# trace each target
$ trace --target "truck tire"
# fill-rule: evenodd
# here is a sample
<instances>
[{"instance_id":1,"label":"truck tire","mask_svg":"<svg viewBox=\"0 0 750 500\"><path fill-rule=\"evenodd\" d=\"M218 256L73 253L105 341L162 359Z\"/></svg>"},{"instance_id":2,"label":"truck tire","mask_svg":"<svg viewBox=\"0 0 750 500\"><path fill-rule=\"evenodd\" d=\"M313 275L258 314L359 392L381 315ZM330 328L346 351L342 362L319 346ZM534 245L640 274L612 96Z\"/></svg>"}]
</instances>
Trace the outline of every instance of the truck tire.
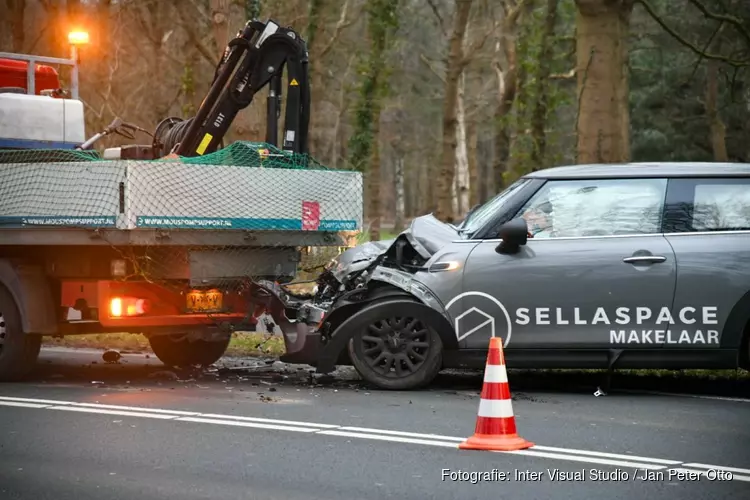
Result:
<instances>
[{"instance_id":1,"label":"truck tire","mask_svg":"<svg viewBox=\"0 0 750 500\"><path fill-rule=\"evenodd\" d=\"M23 332L20 313L12 295L4 286L0 284L0 381L17 381L28 375L34 367L41 348L41 336L27 334Z\"/></svg>"},{"instance_id":2,"label":"truck tire","mask_svg":"<svg viewBox=\"0 0 750 500\"><path fill-rule=\"evenodd\" d=\"M169 367L206 366L213 364L223 356L232 337L227 335L215 340L208 340L194 337L190 334L171 334L169 335L154 335L149 338L150 345L157 358Z\"/></svg>"},{"instance_id":3,"label":"truck tire","mask_svg":"<svg viewBox=\"0 0 750 500\"><path fill-rule=\"evenodd\" d=\"M379 388L390 390L411 390L423 387L432 382L442 367L443 343L439 334L422 322L419 317L389 317L386 313L370 320L348 341L348 352L352 363L360 375L368 382Z\"/></svg>"}]
</instances>

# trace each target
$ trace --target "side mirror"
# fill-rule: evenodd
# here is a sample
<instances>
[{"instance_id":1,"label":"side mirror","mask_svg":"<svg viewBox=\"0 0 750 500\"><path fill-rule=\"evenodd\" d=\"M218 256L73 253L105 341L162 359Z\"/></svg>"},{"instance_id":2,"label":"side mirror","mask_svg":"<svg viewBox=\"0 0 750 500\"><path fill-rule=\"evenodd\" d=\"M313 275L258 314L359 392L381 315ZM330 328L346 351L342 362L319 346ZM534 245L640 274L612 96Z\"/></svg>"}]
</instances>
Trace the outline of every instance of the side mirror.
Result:
<instances>
[{"instance_id":1,"label":"side mirror","mask_svg":"<svg viewBox=\"0 0 750 500\"><path fill-rule=\"evenodd\" d=\"M520 246L527 244L528 234L528 226L524 219L519 217L511 220L501 226L498 231L498 237L502 240L496 247L496 252L503 254L510 254L518 252Z\"/></svg>"}]
</instances>

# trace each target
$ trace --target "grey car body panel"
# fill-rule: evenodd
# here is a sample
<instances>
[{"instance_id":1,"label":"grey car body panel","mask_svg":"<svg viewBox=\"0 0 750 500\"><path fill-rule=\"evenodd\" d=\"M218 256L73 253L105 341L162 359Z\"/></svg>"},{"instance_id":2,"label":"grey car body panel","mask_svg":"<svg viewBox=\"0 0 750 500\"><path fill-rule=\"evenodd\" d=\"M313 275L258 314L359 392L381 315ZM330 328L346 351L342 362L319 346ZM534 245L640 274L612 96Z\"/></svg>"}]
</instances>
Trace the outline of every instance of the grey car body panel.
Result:
<instances>
[{"instance_id":1,"label":"grey car body panel","mask_svg":"<svg viewBox=\"0 0 750 500\"><path fill-rule=\"evenodd\" d=\"M539 348L564 346L570 348L610 348L611 330L631 329L644 330L659 330L655 314L637 324L638 307L647 307L651 310L671 309L676 279L676 263L671 247L662 235L636 237L570 238L531 240L516 254L504 255L495 252L496 242L482 242L476 246L467 261L463 279L464 291L482 292L492 296L503 304L505 311L482 297L468 296L462 300L461 311L468 311L472 306L495 317L497 334L505 339L511 332L507 348ZM488 345L491 329L484 328L466 337L460 346L470 348L482 348ZM623 259L638 254L666 256L665 262L648 264L624 263ZM459 336L466 334L467 324L458 332ZM624 326L620 322L629 315L631 320ZM513 330L506 331L508 322Z\"/></svg>"},{"instance_id":2,"label":"grey car body panel","mask_svg":"<svg viewBox=\"0 0 750 500\"><path fill-rule=\"evenodd\" d=\"M701 305L716 307L716 324L711 327L719 332L719 344L676 344L669 347L684 349L700 347L707 348L738 347L741 332L734 328L726 329L727 321L735 306L750 290L750 232L732 234L670 234L666 236L674 251L679 262L679 267L674 304L674 310Z\"/></svg>"},{"instance_id":3,"label":"grey car body panel","mask_svg":"<svg viewBox=\"0 0 750 500\"><path fill-rule=\"evenodd\" d=\"M353 248L339 257L338 275L346 275L351 262L373 261L388 251L400 237L407 240L426 261L423 269L407 273L392 283L407 291L414 285L427 292L454 328L460 352L475 353L486 351L491 331L504 338L510 361L516 351L520 360L545 359L555 366L576 366L576 362L563 360L565 353L576 358L582 367L607 365L607 352L623 349L622 366L642 367L711 367L730 366L737 353L750 317L750 231L707 233L686 232L666 224L660 234L531 239L514 254L497 253L496 227L516 216L519 209L548 180L640 178L668 178L665 216L675 201L669 193L675 178L750 178L750 164L669 162L565 166L537 171L522 177L532 181L500 204L498 213L473 234L462 234L461 228L440 222L431 215L416 218L398 238ZM649 255L665 257L662 262L623 262L624 258ZM450 270L429 271L436 263L451 263Z\"/></svg>"}]
</instances>

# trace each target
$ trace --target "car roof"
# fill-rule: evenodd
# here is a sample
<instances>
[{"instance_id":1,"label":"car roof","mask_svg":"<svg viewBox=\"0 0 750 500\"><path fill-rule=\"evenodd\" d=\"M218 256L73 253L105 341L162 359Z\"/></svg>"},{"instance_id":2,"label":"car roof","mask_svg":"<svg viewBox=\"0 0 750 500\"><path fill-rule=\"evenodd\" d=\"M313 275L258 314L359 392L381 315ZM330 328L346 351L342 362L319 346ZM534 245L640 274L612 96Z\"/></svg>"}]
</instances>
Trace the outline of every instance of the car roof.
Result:
<instances>
[{"instance_id":1,"label":"car roof","mask_svg":"<svg viewBox=\"0 0 750 500\"><path fill-rule=\"evenodd\" d=\"M631 163L594 164L584 164L553 167L529 173L522 177L528 178L555 179L630 178L657 177L702 177L729 176L750 177L750 163L694 162L633 162Z\"/></svg>"}]
</instances>

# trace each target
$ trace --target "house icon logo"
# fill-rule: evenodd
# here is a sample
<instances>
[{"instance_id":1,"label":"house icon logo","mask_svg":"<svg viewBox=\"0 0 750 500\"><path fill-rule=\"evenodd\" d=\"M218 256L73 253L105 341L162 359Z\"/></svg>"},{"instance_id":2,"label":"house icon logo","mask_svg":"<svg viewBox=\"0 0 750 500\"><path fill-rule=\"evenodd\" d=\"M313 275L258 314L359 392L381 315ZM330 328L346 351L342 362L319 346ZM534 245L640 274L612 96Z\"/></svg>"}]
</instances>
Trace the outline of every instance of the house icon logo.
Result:
<instances>
[{"instance_id":1,"label":"house icon logo","mask_svg":"<svg viewBox=\"0 0 750 500\"><path fill-rule=\"evenodd\" d=\"M502 303L494 297L483 292L469 291L460 294L452 299L446 306L446 310L453 319L454 331L459 341L479 332L488 332L490 337L500 336L504 338L504 348L510 342L512 331L512 323L510 315Z\"/></svg>"}]
</instances>

